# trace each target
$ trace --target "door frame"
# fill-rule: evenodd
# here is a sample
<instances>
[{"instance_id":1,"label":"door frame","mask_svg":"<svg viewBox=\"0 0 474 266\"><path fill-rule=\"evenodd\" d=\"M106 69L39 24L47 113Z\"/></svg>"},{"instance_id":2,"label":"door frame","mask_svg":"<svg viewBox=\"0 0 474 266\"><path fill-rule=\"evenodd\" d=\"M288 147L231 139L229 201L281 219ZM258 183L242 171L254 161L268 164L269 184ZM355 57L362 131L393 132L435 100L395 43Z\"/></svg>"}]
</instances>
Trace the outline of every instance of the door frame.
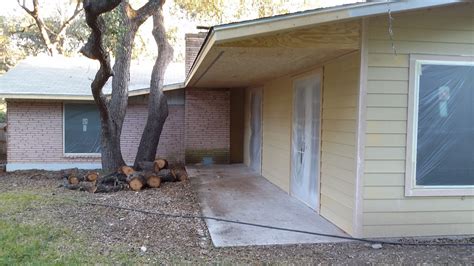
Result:
<instances>
[{"instance_id":1,"label":"door frame","mask_svg":"<svg viewBox=\"0 0 474 266\"><path fill-rule=\"evenodd\" d=\"M249 114L248 112L249 124L250 135L249 138L249 155L248 153L249 159L249 166L253 165L252 164L250 156L251 152L250 148L252 127L252 105L251 107L252 99L252 93L259 91L261 97L260 98L260 120L259 118L260 124L260 147L259 145L260 153L260 172L257 173L262 176L263 168L263 116L264 94L264 87L254 87L249 89L248 88L249 98L248 96L249 102Z\"/></svg>"},{"instance_id":2,"label":"door frame","mask_svg":"<svg viewBox=\"0 0 474 266\"><path fill-rule=\"evenodd\" d=\"M319 164L318 171L316 176L317 180L316 184L317 186L317 190L318 204L314 210L319 214L321 210L321 170L322 162L321 164L322 148L322 137L323 103L324 74L324 68L322 66L307 72L292 76L292 85L291 89L292 93L291 119L291 124L293 129L294 123L293 119L295 95L294 91L295 81L300 79L307 78L312 76L319 75L320 77L320 105L319 134L319 143L318 147L319 161L316 163ZM292 196L292 182L291 182L293 171L293 166L292 159L290 159L290 173L289 192L290 196ZM293 154L293 130L290 130L290 158L292 158Z\"/></svg>"}]
</instances>

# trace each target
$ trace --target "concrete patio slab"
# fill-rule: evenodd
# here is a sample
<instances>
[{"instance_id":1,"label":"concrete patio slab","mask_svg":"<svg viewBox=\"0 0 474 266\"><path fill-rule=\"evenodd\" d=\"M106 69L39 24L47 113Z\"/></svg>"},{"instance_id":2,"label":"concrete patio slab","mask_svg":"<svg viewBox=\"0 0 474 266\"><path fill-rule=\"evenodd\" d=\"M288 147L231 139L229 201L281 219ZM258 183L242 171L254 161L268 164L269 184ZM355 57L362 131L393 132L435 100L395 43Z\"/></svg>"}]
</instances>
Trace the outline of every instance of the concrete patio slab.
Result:
<instances>
[{"instance_id":1,"label":"concrete patio slab","mask_svg":"<svg viewBox=\"0 0 474 266\"><path fill-rule=\"evenodd\" d=\"M331 223L320 216L316 212L260 176L254 173L243 165L215 165L211 166L187 166L188 173L197 190L203 215L233 220L321 233L343 236L347 236L344 232ZM211 220L206 221L213 243L216 247L287 244L336 242L345 241L341 239L303 234L223 222Z\"/></svg>"}]
</instances>

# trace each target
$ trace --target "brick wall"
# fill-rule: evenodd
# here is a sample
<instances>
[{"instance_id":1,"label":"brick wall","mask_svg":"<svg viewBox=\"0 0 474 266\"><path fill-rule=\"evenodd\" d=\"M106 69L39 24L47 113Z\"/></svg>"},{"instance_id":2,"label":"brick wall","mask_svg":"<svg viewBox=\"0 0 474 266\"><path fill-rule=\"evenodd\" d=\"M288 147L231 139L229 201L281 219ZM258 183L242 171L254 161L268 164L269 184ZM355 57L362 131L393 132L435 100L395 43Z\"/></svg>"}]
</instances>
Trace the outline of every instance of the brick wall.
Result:
<instances>
[{"instance_id":1,"label":"brick wall","mask_svg":"<svg viewBox=\"0 0 474 266\"><path fill-rule=\"evenodd\" d=\"M186 46L185 55L185 70L186 70L185 74L188 74L199 51L202 45L207 34L208 33L202 32L200 33L186 34L185 37L185 48Z\"/></svg>"},{"instance_id":2,"label":"brick wall","mask_svg":"<svg viewBox=\"0 0 474 266\"><path fill-rule=\"evenodd\" d=\"M22 102L8 101L7 106L7 157L8 163L72 163L76 162L93 163L100 163L100 157L90 157L80 156L72 157L63 155L63 102ZM184 162L184 105L170 105L169 116L163 131L157 154L173 161ZM122 147L124 158L128 163L133 162L134 158L146 119L146 105L130 105L125 119L122 140Z\"/></svg>"},{"instance_id":3,"label":"brick wall","mask_svg":"<svg viewBox=\"0 0 474 266\"><path fill-rule=\"evenodd\" d=\"M162 132L160 142L158 147L157 156L162 157L174 162L184 162L184 106L180 105L169 105L169 115ZM129 105L124 123L124 127L121 138L122 148L122 153L126 162L133 162L135 157L143 130L145 126L147 115L147 105Z\"/></svg>"},{"instance_id":4,"label":"brick wall","mask_svg":"<svg viewBox=\"0 0 474 266\"><path fill-rule=\"evenodd\" d=\"M185 127L186 131L185 135L186 163L194 163L201 162L204 157L210 157L216 163L229 163L230 135L230 91L221 89L198 89L195 88L186 90L185 105Z\"/></svg>"}]
</instances>

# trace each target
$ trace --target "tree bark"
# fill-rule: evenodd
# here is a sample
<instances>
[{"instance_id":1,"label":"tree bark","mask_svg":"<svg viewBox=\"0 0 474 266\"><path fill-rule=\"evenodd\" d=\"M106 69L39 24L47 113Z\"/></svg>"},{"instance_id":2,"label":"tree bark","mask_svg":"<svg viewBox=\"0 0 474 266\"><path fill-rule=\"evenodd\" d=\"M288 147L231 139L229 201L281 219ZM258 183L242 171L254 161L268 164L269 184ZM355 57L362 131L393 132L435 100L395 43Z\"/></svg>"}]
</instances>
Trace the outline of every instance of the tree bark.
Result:
<instances>
[{"instance_id":1,"label":"tree bark","mask_svg":"<svg viewBox=\"0 0 474 266\"><path fill-rule=\"evenodd\" d=\"M100 67L91 85L91 88L94 100L99 110L101 122L101 153L102 167L106 170L116 169L124 163L120 150L120 141L113 124L110 120L109 101L103 93L103 89L109 77L113 76L113 71L111 67L109 55L104 46L103 41L103 34L105 30L105 24L101 14L111 11L120 4L120 0L109 1L105 0L100 1L84 0L83 4L86 16L86 22L92 31L86 44L82 48L80 52L89 58L100 61Z\"/></svg>"},{"instance_id":2,"label":"tree bark","mask_svg":"<svg viewBox=\"0 0 474 266\"><path fill-rule=\"evenodd\" d=\"M153 16L153 35L158 47L158 56L154 65L150 83L150 91L148 105L148 115L146 125L142 135L137 154L135 159L134 168L139 168L139 162L146 161L154 161L162 130L168 114L168 107L166 98L163 92L163 83L165 71L172 58L173 50L166 37L166 31L164 25L164 20L162 6L165 2L161 0L161 4L156 12Z\"/></svg>"},{"instance_id":3,"label":"tree bark","mask_svg":"<svg viewBox=\"0 0 474 266\"><path fill-rule=\"evenodd\" d=\"M134 10L127 1L123 1L121 6L123 22L124 33L119 43L117 57L112 71L109 57L103 46L104 21L100 16L101 14L112 10L120 4L121 0L103 1L84 0L84 9L86 13L86 21L92 31L87 43L80 51L89 58L99 60L101 66L91 86L94 98L100 112L101 122L101 152L102 168L106 170L114 170L125 164L122 155L120 141L121 133L128 103L128 89L130 73L130 66L132 50L135 37L139 27L160 7L161 1L155 0L151 0L138 10ZM113 75L112 86L112 93L109 100L103 94L102 90L108 78Z\"/></svg>"}]
</instances>

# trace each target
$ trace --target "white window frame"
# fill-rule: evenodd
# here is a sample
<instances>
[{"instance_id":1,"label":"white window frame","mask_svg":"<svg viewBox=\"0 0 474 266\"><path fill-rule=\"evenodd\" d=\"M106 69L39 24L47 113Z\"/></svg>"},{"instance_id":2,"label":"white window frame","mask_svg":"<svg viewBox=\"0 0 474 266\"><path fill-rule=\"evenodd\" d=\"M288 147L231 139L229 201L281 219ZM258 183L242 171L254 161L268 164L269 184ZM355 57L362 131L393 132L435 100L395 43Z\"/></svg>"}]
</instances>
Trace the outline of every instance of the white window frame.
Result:
<instances>
[{"instance_id":1,"label":"white window frame","mask_svg":"<svg viewBox=\"0 0 474 266\"><path fill-rule=\"evenodd\" d=\"M474 195L474 186L422 186L416 184L416 169L417 147L418 118L419 88L419 72L422 64L428 63L442 65L465 65L467 66L474 65L474 57L470 56L449 56L427 55L415 55L411 54L410 59L409 89L407 135L406 164L405 187L405 196L470 196Z\"/></svg>"},{"instance_id":2,"label":"white window frame","mask_svg":"<svg viewBox=\"0 0 474 266\"><path fill-rule=\"evenodd\" d=\"M89 104L89 103L81 102L63 102L62 115L63 115L62 132L63 156L66 157L70 158L81 157L86 157L99 158L101 157L101 153L67 153L65 150L65 109L67 104ZM90 103L90 104L94 104L92 103Z\"/></svg>"}]
</instances>

